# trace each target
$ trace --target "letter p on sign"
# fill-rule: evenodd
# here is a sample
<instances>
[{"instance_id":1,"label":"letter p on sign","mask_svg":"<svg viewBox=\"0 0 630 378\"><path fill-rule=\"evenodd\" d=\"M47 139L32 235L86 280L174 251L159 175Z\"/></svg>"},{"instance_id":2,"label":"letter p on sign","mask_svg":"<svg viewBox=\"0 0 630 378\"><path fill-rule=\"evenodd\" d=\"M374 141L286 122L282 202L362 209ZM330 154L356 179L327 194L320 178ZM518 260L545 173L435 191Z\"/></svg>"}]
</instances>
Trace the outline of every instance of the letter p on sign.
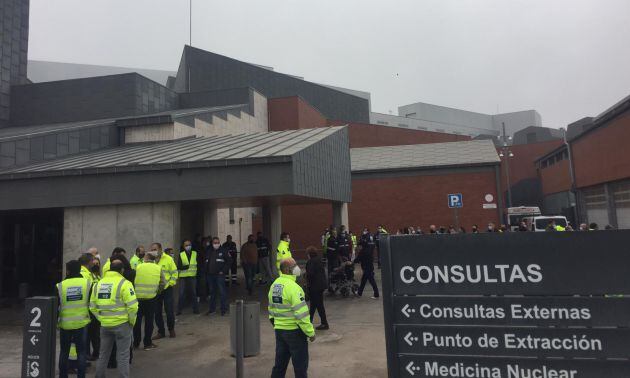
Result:
<instances>
[{"instance_id":1,"label":"letter p on sign","mask_svg":"<svg viewBox=\"0 0 630 378\"><path fill-rule=\"evenodd\" d=\"M458 193L454 194L448 194L448 207L451 208L459 208L463 207L463 197L461 193Z\"/></svg>"}]
</instances>

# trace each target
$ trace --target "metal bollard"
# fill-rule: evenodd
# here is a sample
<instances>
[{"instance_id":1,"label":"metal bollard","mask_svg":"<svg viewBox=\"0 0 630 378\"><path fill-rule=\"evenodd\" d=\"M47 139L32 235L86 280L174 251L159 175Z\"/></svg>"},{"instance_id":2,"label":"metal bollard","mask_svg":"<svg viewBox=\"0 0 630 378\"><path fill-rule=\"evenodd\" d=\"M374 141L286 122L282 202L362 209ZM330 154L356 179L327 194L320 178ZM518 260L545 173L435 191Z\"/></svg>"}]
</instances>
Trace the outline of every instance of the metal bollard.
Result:
<instances>
[{"instance_id":1,"label":"metal bollard","mask_svg":"<svg viewBox=\"0 0 630 378\"><path fill-rule=\"evenodd\" d=\"M243 364L244 358L244 302L241 298L241 300L236 300L235 304L236 306L236 372L236 378L243 378L244 374L244 368Z\"/></svg>"}]
</instances>

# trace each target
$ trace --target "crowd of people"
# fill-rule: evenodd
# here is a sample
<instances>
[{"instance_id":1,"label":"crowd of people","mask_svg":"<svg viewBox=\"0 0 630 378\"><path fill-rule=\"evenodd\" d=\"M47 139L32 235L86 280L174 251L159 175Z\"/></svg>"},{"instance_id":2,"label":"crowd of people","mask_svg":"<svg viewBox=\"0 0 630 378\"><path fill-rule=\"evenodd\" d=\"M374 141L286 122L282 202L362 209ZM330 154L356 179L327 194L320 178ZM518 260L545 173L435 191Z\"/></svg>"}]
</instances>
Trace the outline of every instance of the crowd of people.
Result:
<instances>
[{"instance_id":1,"label":"crowd of people","mask_svg":"<svg viewBox=\"0 0 630 378\"><path fill-rule=\"evenodd\" d=\"M102 258L95 246L66 264L66 279L57 284L59 301L60 354L59 363L60 377L66 377L75 370L79 378L84 377L88 361L96 361L96 377L104 377L107 368L117 368L121 377L128 377L134 349L152 350L157 347L155 340L176 337L175 316L181 314L190 305L194 314L200 314L199 304L207 298L208 304L207 316L216 313L218 301L220 316L228 314L227 285L239 285L237 277L238 247L229 234L223 244L218 237L197 238L182 242L179 254L155 241L147 251L141 244L129 259L125 249L116 246L108 259ZM252 295L257 282L262 286L274 279L269 289L269 316L276 332L276 358L272 377L284 377L289 360L293 361L296 376L305 376L308 363L308 340L315 340L315 330L326 331L329 327L324 302L324 294L335 295L338 286L335 277L340 276L354 282L354 264L361 265L362 276L355 293L360 298L368 282L372 286L374 300L380 296L375 276L374 261L379 262L380 240L389 232L380 224L373 234L366 226L358 237L343 226L326 228L321 237L321 248L307 247L306 278L300 282L301 269L292 256L289 234L283 232L275 252L276 269L272 266L271 243L261 233L250 235L240 249L240 264L243 270L247 294ZM438 227L431 225L426 234L453 234L467 232L463 227ZM572 231L571 225L563 226L551 221L547 227L548 231ZM510 232L510 228L489 223L485 232ZM425 234L419 226L397 230L399 234ZM578 231L593 231L598 229L598 224L580 224ZM312 324L317 312L322 323L314 328ZM528 224L522 223L517 230L529 232ZM480 233L479 227L473 224L470 233ZM175 308L174 288L178 289L178 302Z\"/></svg>"},{"instance_id":2,"label":"crowd of people","mask_svg":"<svg viewBox=\"0 0 630 378\"><path fill-rule=\"evenodd\" d=\"M464 234L468 232L466 228L462 226L457 227L453 225L436 227L436 225L430 225L426 233L420 226L416 227L411 226L398 229L395 235L410 234L458 234L462 233ZM498 226L493 222L489 222L485 231L480 230L477 224L472 225L469 232L475 234L483 232L495 232L499 233L515 231L520 232L532 232L531 224L526 221L521 221L518 225L512 228L504 224ZM598 223L581 223L577 230L569 223L564 226L552 219L548 221L544 231L591 231L599 230ZM614 228L610 225L606 225L604 230L610 230Z\"/></svg>"},{"instance_id":3,"label":"crowd of people","mask_svg":"<svg viewBox=\"0 0 630 378\"><path fill-rule=\"evenodd\" d=\"M215 314L218 300L221 317L228 313L227 285L237 285L237 246L229 234L223 244L217 236L183 241L179 253L156 242L151 244L147 251L143 245L136 246L134 255L128 257L125 248L115 247L108 258L103 258L94 246L77 259L66 262L66 278L58 284L60 344L59 369L61 378L75 372L79 378L84 377L89 361L96 361L96 377L104 377L107 368L117 368L120 377L128 377L134 349L152 350L158 346L154 341L168 337L176 338L175 316L181 314L185 307L191 306L193 313L199 314L199 302L208 299L208 315ZM270 258L271 244L259 232L256 239L251 234L241 248L240 257L248 293L252 294L256 279L262 285L274 278ZM176 308L174 301L176 287L179 293Z\"/></svg>"}]
</instances>

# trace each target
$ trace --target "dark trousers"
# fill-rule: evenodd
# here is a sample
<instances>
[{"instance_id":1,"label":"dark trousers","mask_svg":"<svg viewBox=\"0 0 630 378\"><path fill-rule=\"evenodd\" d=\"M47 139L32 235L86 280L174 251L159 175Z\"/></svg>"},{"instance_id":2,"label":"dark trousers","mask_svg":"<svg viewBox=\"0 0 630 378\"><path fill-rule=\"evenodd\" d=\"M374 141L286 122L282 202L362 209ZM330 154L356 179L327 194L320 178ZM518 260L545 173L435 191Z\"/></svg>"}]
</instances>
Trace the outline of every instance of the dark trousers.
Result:
<instances>
[{"instance_id":1,"label":"dark trousers","mask_svg":"<svg viewBox=\"0 0 630 378\"><path fill-rule=\"evenodd\" d=\"M246 287L249 294L251 294L253 290L255 273L256 275L257 264L245 263L243 264L242 264L244 272L246 284Z\"/></svg>"},{"instance_id":2,"label":"dark trousers","mask_svg":"<svg viewBox=\"0 0 630 378\"><path fill-rule=\"evenodd\" d=\"M318 312L322 325L328 325L324 304L323 290L309 290L310 308L309 308L311 324L313 321L314 315L316 311Z\"/></svg>"},{"instance_id":3,"label":"dark trousers","mask_svg":"<svg viewBox=\"0 0 630 378\"><path fill-rule=\"evenodd\" d=\"M181 313L184 307L184 304L187 299L192 301L193 311L195 313L199 313L199 307L197 297L197 277L184 277L179 279L179 296L177 310L178 313Z\"/></svg>"},{"instance_id":4,"label":"dark trousers","mask_svg":"<svg viewBox=\"0 0 630 378\"><path fill-rule=\"evenodd\" d=\"M163 317L162 308L166 314L167 326L169 331L174 330L175 322L174 316L173 299L173 287L171 286L163 291L162 293L157 296L157 306L155 316L155 322L157 326L159 335L165 335L164 321Z\"/></svg>"},{"instance_id":5,"label":"dark trousers","mask_svg":"<svg viewBox=\"0 0 630 378\"><path fill-rule=\"evenodd\" d=\"M225 275L221 274L207 274L207 280L210 292L209 308L209 312L214 312L216 308L216 298L218 294L220 296L221 310L222 315L228 311L226 293Z\"/></svg>"},{"instance_id":6,"label":"dark trousers","mask_svg":"<svg viewBox=\"0 0 630 378\"><path fill-rule=\"evenodd\" d=\"M88 326L88 338L92 348L91 355L93 358L98 359L100 346L100 322L90 313L91 322Z\"/></svg>"},{"instance_id":7,"label":"dark trousers","mask_svg":"<svg viewBox=\"0 0 630 378\"><path fill-rule=\"evenodd\" d=\"M275 330L276 340L276 349L275 364L272 371L271 378L284 378L285 376L290 358L293 365L295 378L306 378L307 374L309 358L308 351L308 343L306 335L299 329L295 330Z\"/></svg>"},{"instance_id":8,"label":"dark trousers","mask_svg":"<svg viewBox=\"0 0 630 378\"><path fill-rule=\"evenodd\" d=\"M157 298L150 299L139 299L138 302L139 305L137 315L137 319L133 331L134 338L133 342L135 346L139 346L141 341L142 321L144 316L144 334L143 343L145 347L152 344L153 325L156 306L157 302Z\"/></svg>"},{"instance_id":9,"label":"dark trousers","mask_svg":"<svg viewBox=\"0 0 630 378\"><path fill-rule=\"evenodd\" d=\"M78 365L77 374L77 378L84 378L86 370L87 346L88 348L87 334L88 336L87 327L86 326L79 329L69 330L60 329L60 341L59 364L59 376L62 378L68 378L68 362L71 343L74 343L77 351L77 361Z\"/></svg>"},{"instance_id":10,"label":"dark trousers","mask_svg":"<svg viewBox=\"0 0 630 378\"><path fill-rule=\"evenodd\" d=\"M379 292L378 287L376 281L374 277L374 271L372 270L364 270L363 273L357 295L361 296L368 280L373 289L374 293L374 297L379 297Z\"/></svg>"},{"instance_id":11,"label":"dark trousers","mask_svg":"<svg viewBox=\"0 0 630 378\"><path fill-rule=\"evenodd\" d=\"M332 276L334 269L338 267L339 265L339 260L336 254L334 256L330 256L327 260L328 272L328 281L330 287L330 285Z\"/></svg>"},{"instance_id":12,"label":"dark trousers","mask_svg":"<svg viewBox=\"0 0 630 378\"><path fill-rule=\"evenodd\" d=\"M197 287L196 285L197 293L198 298L199 296L199 301L205 301L208 295L208 290L206 277L206 273L204 272L198 272L198 274L196 278L197 280Z\"/></svg>"}]
</instances>

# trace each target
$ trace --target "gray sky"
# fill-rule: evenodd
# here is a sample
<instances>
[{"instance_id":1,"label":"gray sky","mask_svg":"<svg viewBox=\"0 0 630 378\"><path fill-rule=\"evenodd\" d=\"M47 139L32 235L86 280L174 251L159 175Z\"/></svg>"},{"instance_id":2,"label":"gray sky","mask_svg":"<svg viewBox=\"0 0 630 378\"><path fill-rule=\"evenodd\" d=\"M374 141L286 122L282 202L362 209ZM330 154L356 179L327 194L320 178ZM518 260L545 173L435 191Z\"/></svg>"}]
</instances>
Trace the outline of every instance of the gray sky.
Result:
<instances>
[{"instance_id":1,"label":"gray sky","mask_svg":"<svg viewBox=\"0 0 630 378\"><path fill-rule=\"evenodd\" d=\"M242 60L274 67L277 71L302 76L307 80L372 92L372 111L397 113L397 106L418 101L486 113L537 109L542 116L544 126L561 127L584 116L596 115L630 93L630 0L499 0L493 1L421 0L320 0L314 1L264 0L237 0L223 1L193 0L193 46ZM29 58L65 62L176 70L184 43L188 43L188 0L115 0L97 1L75 0L31 0Z\"/></svg>"}]
</instances>

